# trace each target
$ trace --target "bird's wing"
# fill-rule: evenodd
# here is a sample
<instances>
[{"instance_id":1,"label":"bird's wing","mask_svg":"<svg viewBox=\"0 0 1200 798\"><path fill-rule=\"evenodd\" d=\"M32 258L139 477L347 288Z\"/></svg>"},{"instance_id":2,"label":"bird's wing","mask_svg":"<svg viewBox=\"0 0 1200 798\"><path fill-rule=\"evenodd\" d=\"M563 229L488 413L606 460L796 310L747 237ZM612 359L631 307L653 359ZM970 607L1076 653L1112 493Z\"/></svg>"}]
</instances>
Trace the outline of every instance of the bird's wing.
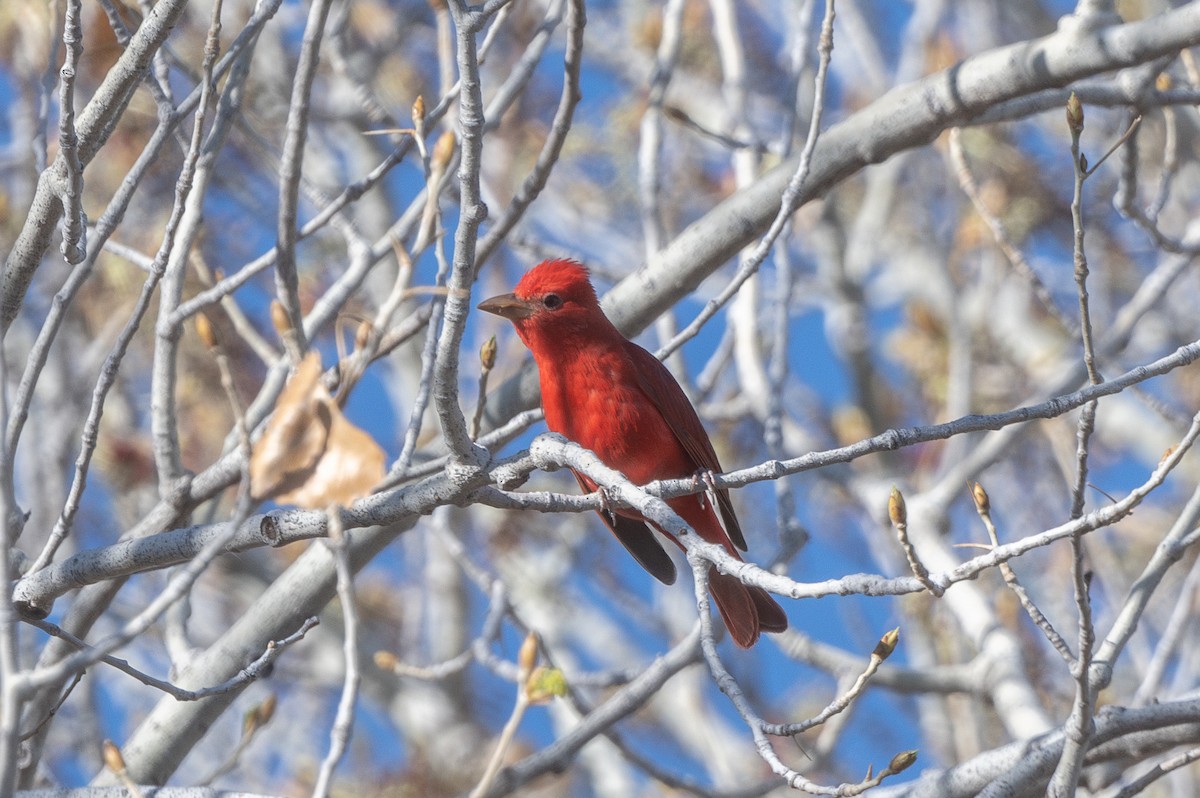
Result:
<instances>
[{"instance_id":1,"label":"bird's wing","mask_svg":"<svg viewBox=\"0 0 1200 798\"><path fill-rule=\"evenodd\" d=\"M722 470L707 433L690 401L666 366L650 353L633 342L627 342L627 353L633 361L634 369L639 386L655 405L682 446L692 460L697 470L705 470L718 473ZM728 537L740 549L745 551L747 546L727 491L723 489L716 492L717 501Z\"/></svg>"},{"instance_id":2,"label":"bird's wing","mask_svg":"<svg viewBox=\"0 0 1200 798\"><path fill-rule=\"evenodd\" d=\"M651 528L643 521L601 510L597 513L621 543L645 570L661 582L669 585L675 582L677 574L674 562L664 549ZM588 492L595 492L598 486L586 477L572 470L582 489Z\"/></svg>"}]
</instances>

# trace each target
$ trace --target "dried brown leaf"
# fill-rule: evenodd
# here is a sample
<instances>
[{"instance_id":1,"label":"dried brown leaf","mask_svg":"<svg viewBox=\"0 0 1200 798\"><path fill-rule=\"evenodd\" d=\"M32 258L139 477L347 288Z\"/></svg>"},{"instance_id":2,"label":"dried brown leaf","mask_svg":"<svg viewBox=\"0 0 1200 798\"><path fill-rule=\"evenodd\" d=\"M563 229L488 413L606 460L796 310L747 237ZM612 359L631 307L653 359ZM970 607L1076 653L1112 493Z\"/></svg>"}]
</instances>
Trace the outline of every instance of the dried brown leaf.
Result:
<instances>
[{"instance_id":1,"label":"dried brown leaf","mask_svg":"<svg viewBox=\"0 0 1200 798\"><path fill-rule=\"evenodd\" d=\"M323 508L332 503L347 505L366 494L384 475L384 452L368 434L348 421L320 380L322 370L319 355L310 351L289 379L279 398L266 430L252 451L250 473L253 494L259 498L275 497L276 502L310 508Z\"/></svg>"}]
</instances>

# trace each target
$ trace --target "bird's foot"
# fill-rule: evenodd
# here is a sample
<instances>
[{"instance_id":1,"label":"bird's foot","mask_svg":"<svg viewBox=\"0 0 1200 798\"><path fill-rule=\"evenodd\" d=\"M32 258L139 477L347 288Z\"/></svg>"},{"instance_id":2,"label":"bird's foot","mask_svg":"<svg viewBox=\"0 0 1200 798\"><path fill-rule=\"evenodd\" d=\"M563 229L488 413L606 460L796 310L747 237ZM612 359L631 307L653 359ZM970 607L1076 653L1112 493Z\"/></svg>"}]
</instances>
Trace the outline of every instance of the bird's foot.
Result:
<instances>
[{"instance_id":1,"label":"bird's foot","mask_svg":"<svg viewBox=\"0 0 1200 798\"><path fill-rule=\"evenodd\" d=\"M704 493L698 494L698 499L703 507L706 499L715 509L716 503L716 497L718 489L715 480L715 475L713 471L709 469L702 469L693 475L693 484L698 488L704 486Z\"/></svg>"},{"instance_id":2,"label":"bird's foot","mask_svg":"<svg viewBox=\"0 0 1200 798\"><path fill-rule=\"evenodd\" d=\"M611 504L613 498L610 494L610 489L604 486L598 486L597 491L601 505L600 510L603 514L607 515L612 524L617 522L616 513Z\"/></svg>"}]
</instances>

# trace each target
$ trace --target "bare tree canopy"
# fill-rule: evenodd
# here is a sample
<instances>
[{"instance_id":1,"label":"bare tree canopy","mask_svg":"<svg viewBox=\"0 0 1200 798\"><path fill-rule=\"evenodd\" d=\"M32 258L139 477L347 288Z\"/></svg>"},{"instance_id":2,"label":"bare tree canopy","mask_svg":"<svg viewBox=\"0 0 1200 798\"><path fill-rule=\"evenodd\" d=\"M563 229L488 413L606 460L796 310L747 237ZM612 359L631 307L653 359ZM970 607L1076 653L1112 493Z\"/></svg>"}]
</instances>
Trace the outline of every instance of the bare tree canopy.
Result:
<instances>
[{"instance_id":1,"label":"bare tree canopy","mask_svg":"<svg viewBox=\"0 0 1200 798\"><path fill-rule=\"evenodd\" d=\"M1200 2L852 0L663 0L653 3L570 0L97 0L8 0L0 5L0 254L0 566L11 586L0 606L0 796L462 795L680 795L1101 796L1200 795L1200 466L1191 448L1200 432L1200 115ZM636 484L576 442L545 431L534 364L510 324L475 309L547 258L584 262L614 325L662 359L697 411L726 471ZM787 612L734 645L710 612L711 577ZM592 511L622 536L621 518L646 519L682 543L647 576ZM677 512L687 494L720 508L731 541L741 543L726 490L745 534L746 561L699 537Z\"/></svg>"}]
</instances>

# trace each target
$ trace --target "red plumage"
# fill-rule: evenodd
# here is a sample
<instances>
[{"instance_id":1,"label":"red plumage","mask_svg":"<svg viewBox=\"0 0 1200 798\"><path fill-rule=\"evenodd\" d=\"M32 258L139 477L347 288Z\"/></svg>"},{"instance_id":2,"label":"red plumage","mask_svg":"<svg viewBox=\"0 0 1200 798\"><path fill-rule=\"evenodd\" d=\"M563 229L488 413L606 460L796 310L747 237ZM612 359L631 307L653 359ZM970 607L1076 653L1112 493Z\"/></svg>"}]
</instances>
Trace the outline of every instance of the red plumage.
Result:
<instances>
[{"instance_id":1,"label":"red plumage","mask_svg":"<svg viewBox=\"0 0 1200 798\"><path fill-rule=\"evenodd\" d=\"M572 260L548 260L533 268L520 280L513 293L492 298L480 304L481 309L509 318L534 356L540 375L542 402L548 427L593 451L606 464L639 485L656 480L694 476L697 472L722 470L705 429L687 397L667 368L647 351L624 337L603 314L585 268ZM734 641L744 649L754 644L762 630L777 632L787 628L786 614L768 593L710 568L710 592ZM726 490L716 491L720 516L702 494L669 499L668 503L703 540L721 545L735 558L747 547ZM601 512L600 516L640 564L655 577L669 585L676 578L675 566L638 512L620 509L615 516ZM586 476L575 473L580 485L589 492L597 488Z\"/></svg>"}]
</instances>

